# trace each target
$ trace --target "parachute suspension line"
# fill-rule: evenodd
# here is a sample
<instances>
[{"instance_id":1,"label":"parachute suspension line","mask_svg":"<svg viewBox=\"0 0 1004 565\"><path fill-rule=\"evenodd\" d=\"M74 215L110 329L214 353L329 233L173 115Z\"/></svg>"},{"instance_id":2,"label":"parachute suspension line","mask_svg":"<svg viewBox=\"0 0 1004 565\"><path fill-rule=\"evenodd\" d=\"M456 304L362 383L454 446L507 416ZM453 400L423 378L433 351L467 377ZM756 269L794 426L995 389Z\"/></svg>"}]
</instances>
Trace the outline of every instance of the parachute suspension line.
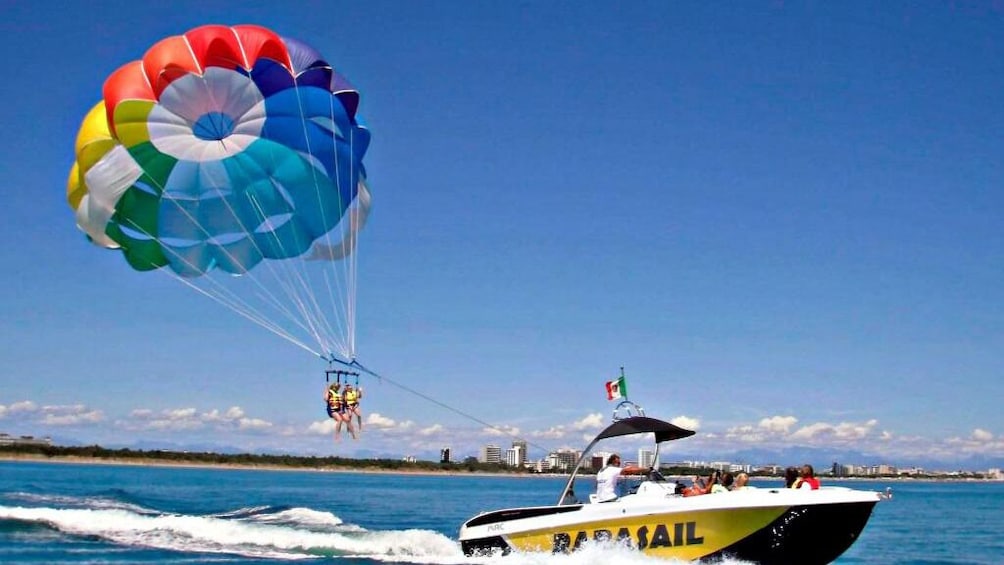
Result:
<instances>
[{"instance_id":1,"label":"parachute suspension line","mask_svg":"<svg viewBox=\"0 0 1004 565\"><path fill-rule=\"evenodd\" d=\"M207 282L206 286L201 286L186 278L177 274L173 270L169 273L177 280L232 310L239 315L261 326L267 330L306 350L316 354L314 350L306 345L281 326L226 287L215 277L204 275L198 279ZM307 331L309 330L284 306L280 300L253 275L248 275L251 271L227 250L225 246L218 247L263 293L258 295L261 300L284 315L294 324ZM180 199L171 197L167 190L151 176L146 176L166 197L184 216L208 238L212 237L208 230L180 203ZM189 261L160 238L151 234L133 222L129 222L134 229L160 244L162 249L166 250L195 272L201 270ZM220 185L215 185L215 190L220 193L221 199L237 222L245 232L249 231L223 195ZM252 236L248 239L259 253L264 254ZM216 104L214 93L207 83L205 90ZM206 173L205 169L200 169L200 173ZM240 161L237 166L244 166Z\"/></svg>"},{"instance_id":2,"label":"parachute suspension line","mask_svg":"<svg viewBox=\"0 0 1004 565\"><path fill-rule=\"evenodd\" d=\"M285 279L281 285L290 300L295 304L306 324L310 327L309 331L322 349L327 352L336 350L347 358L350 352L344 337L339 338L337 333L332 329L328 315L324 315L325 310L319 304L316 295L306 280L306 266L300 261L282 262ZM312 157L309 145L310 139L305 121L306 117L301 99L297 88L297 101L299 105L301 122L304 138L308 153ZM317 164L309 159L305 159L312 175L315 192L320 203L322 200L321 185L318 181ZM337 305L330 287L330 283L325 273L325 283L329 290L329 300L332 305ZM324 228L329 228L329 219L325 216L326 212L322 206L321 211ZM265 217L264 212L258 202L253 202L261 217ZM270 153L274 167L278 166L274 153ZM275 243L282 249L282 242L276 239ZM330 238L330 228L325 233L325 237ZM336 307L335 313L340 314ZM325 269L320 269L324 275Z\"/></svg>"},{"instance_id":3,"label":"parachute suspension line","mask_svg":"<svg viewBox=\"0 0 1004 565\"><path fill-rule=\"evenodd\" d=\"M259 314L252 309L245 310L224 299L220 295L215 295L203 288L196 285L170 270L159 269L180 282L209 298L224 306L229 308L239 315L257 324L267 330L312 354L319 355L319 353L264 317Z\"/></svg>"},{"instance_id":4,"label":"parachute suspension line","mask_svg":"<svg viewBox=\"0 0 1004 565\"><path fill-rule=\"evenodd\" d=\"M346 296L346 301L351 302L352 298L348 293L348 282L353 274L343 269L342 274L345 279L341 279L336 276L338 267L331 261L328 269L323 270L323 278L329 301L332 307L333 313L345 329L345 333L340 335L342 348L340 352L346 359L354 358L354 345L349 337L350 315L343 309L343 305L335 296ZM329 112L328 117L331 122L331 151L337 156L337 127L335 123L334 106L332 101L333 97L329 97ZM341 220L330 226L326 208L322 206L321 211L323 223L326 229L324 236L325 246L331 247L332 232L338 227ZM334 158L333 162L336 172L334 176L335 188L339 209L349 204L341 201L342 195L338 170L338 159ZM308 149L312 154L306 120L302 119L304 135ZM322 198L316 170L313 173L315 191L319 200ZM302 101L297 90L297 97L302 118L305 114ZM346 280L346 288L342 289L341 280Z\"/></svg>"},{"instance_id":5,"label":"parachute suspension line","mask_svg":"<svg viewBox=\"0 0 1004 565\"><path fill-rule=\"evenodd\" d=\"M324 270L325 287L334 314L346 332L340 336L342 347L340 353L347 359L353 359L355 355L355 345L353 332L354 320L355 284L354 253L345 253L345 242L343 238L340 242L341 252L339 259L340 265L336 265L334 260L328 261L330 268ZM338 218L327 218L328 210L323 205L320 210L325 231L324 240L326 248L332 249L332 233L337 229L344 232L346 227L341 223L351 210L352 201L345 202L341 199L343 193L339 168L339 160L337 156L332 162L334 166L335 195L338 199L338 209L342 212ZM338 137L339 129L335 118L334 95L328 98L328 118L330 125L329 131L331 140L331 153L338 156ZM308 153L313 154L303 101L297 88L297 101L300 112L304 138ZM311 169L315 192L319 202L324 200L316 169ZM345 296L344 305L335 296ZM340 268L342 277L335 276ZM313 127L321 127L318 123Z\"/></svg>"},{"instance_id":6,"label":"parachute suspension line","mask_svg":"<svg viewBox=\"0 0 1004 565\"><path fill-rule=\"evenodd\" d=\"M318 308L307 303L310 296L309 286L304 279L304 274L282 261L264 261L277 285L292 303L300 314L300 321L296 322L315 339L323 349L327 344L320 328ZM249 197L249 201L260 216L264 217L265 211L254 197ZM285 247L276 235L271 236L275 244L285 253Z\"/></svg>"},{"instance_id":7,"label":"parachute suspension line","mask_svg":"<svg viewBox=\"0 0 1004 565\"><path fill-rule=\"evenodd\" d=\"M355 360L348 362L335 359L335 362L357 369L361 372L365 373L378 379L382 382L386 382L395 387L425 400L447 410L500 433L507 436L524 440L529 445L545 451L550 451L550 448L535 443L530 441L525 438L512 433L500 426L489 423L477 417L458 408L449 405L433 397L393 380L388 377L380 375L364 366Z\"/></svg>"},{"instance_id":8,"label":"parachute suspension line","mask_svg":"<svg viewBox=\"0 0 1004 565\"><path fill-rule=\"evenodd\" d=\"M219 281L217 277L206 274L198 279L208 281L205 288L172 272L178 280L223 304L248 319L254 319L246 312L254 312L256 323L275 333L282 335L295 344L302 346L302 342L296 339L287 331L276 332L281 326L239 297ZM221 246L221 250L232 262L240 267L247 279L253 282L262 292L258 296L263 302L282 313L294 324L307 331L308 330L282 303L251 271L225 248ZM208 230L174 198L168 197L164 199L175 205L182 214L205 235L209 237ZM199 271L198 267L190 262L161 240L147 233L149 237L161 243L161 247L179 259L194 271ZM230 212L244 231L248 231L248 227L241 222L236 212L225 198L221 198ZM250 238L251 242L259 253L263 253L254 240ZM266 262L266 268L274 270L271 262ZM217 295L208 289L211 284L216 289ZM223 196L219 186L214 189ZM167 192L161 187L162 193Z\"/></svg>"},{"instance_id":9,"label":"parachute suspension line","mask_svg":"<svg viewBox=\"0 0 1004 565\"><path fill-rule=\"evenodd\" d=\"M217 288L215 293L206 288L201 287L170 269L156 269L235 312L239 315L261 326L271 332L312 353L317 353L279 326L271 321L264 315L213 278L205 278ZM143 234L160 243L162 248L174 256L193 270L197 270L197 266L178 253L171 247L166 245L134 222L129 221L129 225L139 233Z\"/></svg>"},{"instance_id":10,"label":"parachute suspension line","mask_svg":"<svg viewBox=\"0 0 1004 565\"><path fill-rule=\"evenodd\" d=\"M333 333L306 280L305 266L299 261L267 261L273 278L296 308L303 322L300 327L309 333L323 350L330 350ZM260 203L251 198L251 203L264 221L269 221ZM282 250L282 254L287 255L285 247L273 230L269 230L275 244ZM269 155L274 169L279 166L270 145ZM310 162L315 184L317 184L314 164ZM297 247L301 243L297 234ZM273 182L277 191L281 188ZM301 124L304 117L301 109ZM259 98L260 103L264 102L264 98Z\"/></svg>"},{"instance_id":11,"label":"parachute suspension line","mask_svg":"<svg viewBox=\"0 0 1004 565\"><path fill-rule=\"evenodd\" d=\"M356 205L349 204L350 208L347 215L349 220L348 230L344 236L348 239L342 242L343 247L347 245L352 247L348 251L349 256L346 268L351 270L347 281L349 287L348 292L350 299L346 303L348 324L347 331L351 355L353 360L355 355L356 322L357 278L358 245L357 230L361 228L360 224L361 206L363 206L360 181L357 181L356 186L351 188L355 189L356 199ZM355 129L349 129L349 149L350 155L355 155ZM356 179L360 171L350 170L349 179ZM349 162L351 167L355 167L355 160L350 158Z\"/></svg>"},{"instance_id":12,"label":"parachute suspension line","mask_svg":"<svg viewBox=\"0 0 1004 565\"><path fill-rule=\"evenodd\" d=\"M310 335L316 341L323 351L338 349L344 352L345 348L333 343L335 334L316 299L306 278L305 266L299 261L276 261L268 260L263 262L277 288L281 290L300 315L295 315L279 301L271 291L263 286L259 280L262 271L243 268L243 276L253 280L267 296L260 298L282 314L285 318ZM249 202L264 222L268 223L269 219L260 202L249 197ZM280 255L294 255L288 252L273 230L268 230L276 247L281 250ZM223 199L233 216L237 219L244 231L251 231L239 218L227 201ZM254 237L248 239L262 257L266 257ZM309 162L314 178L315 190L318 190L315 163ZM280 167L274 155L270 150L271 163L274 168ZM249 168L245 161L237 161L236 166L243 168ZM301 109L301 122L305 118ZM212 97L212 89L207 87L207 89ZM282 192L277 184L276 190Z\"/></svg>"},{"instance_id":13,"label":"parachute suspension line","mask_svg":"<svg viewBox=\"0 0 1004 565\"><path fill-rule=\"evenodd\" d=\"M164 271L177 280L219 303L229 308L239 315L257 324L288 341L311 352L315 352L272 321L266 316L224 286L213 277L201 277L205 280L215 287L216 293L193 283L172 270L156 269ZM159 243L162 249L168 252L194 271L199 271L198 267L175 250L172 246L168 245L160 238L152 234L133 221L129 220L128 224L130 228ZM177 199L169 197L165 199L169 201L194 225L208 237L208 232L205 227L182 206ZM147 179L164 194L167 192L166 187L157 182L152 176L146 175ZM239 261L223 248L221 248L229 258L239 265ZM277 300L275 305L281 307Z\"/></svg>"},{"instance_id":14,"label":"parachute suspension line","mask_svg":"<svg viewBox=\"0 0 1004 565\"><path fill-rule=\"evenodd\" d=\"M338 318L341 327L345 328L345 333L339 335L340 352L346 359L354 358L354 344L349 337L349 329L352 322L347 312L342 309L343 305L337 300L335 296L345 296L348 303L354 299L350 294L349 283L355 273L343 270L343 280L333 276L338 268L333 261L329 261L328 269L322 269L325 286L328 296L328 302L332 307L333 314ZM322 222L325 228L324 239L327 246L331 246L332 233L340 225L344 212L337 218L328 218L328 210L322 205L320 209ZM299 89L297 89L297 103L300 112L304 138L308 153L313 157L313 152L308 127L308 122ZM337 128L335 118L333 96L328 96L329 109L328 118L331 124L330 132L332 154L337 156ZM335 194L338 199L338 210L347 209L350 203L342 202L342 193L340 183L340 177L337 173L338 161L337 157L333 161L336 172L334 176L335 186ZM316 167L312 167L311 172L316 196L319 202L323 202L323 197ZM346 280L346 289L339 283ZM335 289L331 288L334 277ZM317 123L313 127L321 127Z\"/></svg>"}]
</instances>

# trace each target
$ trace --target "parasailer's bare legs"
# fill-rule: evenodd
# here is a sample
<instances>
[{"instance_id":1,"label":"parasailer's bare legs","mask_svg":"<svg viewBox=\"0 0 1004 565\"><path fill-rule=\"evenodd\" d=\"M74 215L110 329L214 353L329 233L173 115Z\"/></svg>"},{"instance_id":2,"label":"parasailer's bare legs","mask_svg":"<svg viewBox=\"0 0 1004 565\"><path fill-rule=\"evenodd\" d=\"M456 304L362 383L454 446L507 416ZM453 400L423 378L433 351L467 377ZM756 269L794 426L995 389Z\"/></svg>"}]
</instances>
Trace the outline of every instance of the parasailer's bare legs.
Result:
<instances>
[{"instance_id":1,"label":"parasailer's bare legs","mask_svg":"<svg viewBox=\"0 0 1004 565\"><path fill-rule=\"evenodd\" d=\"M349 433L354 440L358 439L355 428L352 423L351 412L346 412L343 416Z\"/></svg>"},{"instance_id":2,"label":"parasailer's bare legs","mask_svg":"<svg viewBox=\"0 0 1004 565\"><path fill-rule=\"evenodd\" d=\"M361 412L358 404L357 404L351 408L351 412L349 416L350 422L353 414L356 418L358 431L361 433L363 425L361 416Z\"/></svg>"},{"instance_id":3,"label":"parasailer's bare legs","mask_svg":"<svg viewBox=\"0 0 1004 565\"><path fill-rule=\"evenodd\" d=\"M358 387L358 382L356 388L357 395L355 403L351 405L351 409L350 420L353 413L356 417L359 431L361 433L363 424L362 422L360 405L358 401L363 397L363 391L362 387Z\"/></svg>"},{"instance_id":4,"label":"parasailer's bare legs","mask_svg":"<svg viewBox=\"0 0 1004 565\"><path fill-rule=\"evenodd\" d=\"M353 439L357 439L357 434L351 420L351 414L347 411L342 412L337 412L333 417L335 421L335 427L334 438L336 442L340 441L343 424L344 423L349 433Z\"/></svg>"}]
</instances>

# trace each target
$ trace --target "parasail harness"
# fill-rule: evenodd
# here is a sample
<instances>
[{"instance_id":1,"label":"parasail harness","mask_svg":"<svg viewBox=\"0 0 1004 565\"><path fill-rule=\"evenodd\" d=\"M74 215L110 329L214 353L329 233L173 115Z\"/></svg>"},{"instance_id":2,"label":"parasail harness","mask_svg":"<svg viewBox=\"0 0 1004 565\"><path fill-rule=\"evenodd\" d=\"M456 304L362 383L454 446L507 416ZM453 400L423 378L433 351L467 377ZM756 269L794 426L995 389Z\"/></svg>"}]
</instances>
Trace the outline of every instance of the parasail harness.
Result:
<instances>
[{"instance_id":1,"label":"parasail harness","mask_svg":"<svg viewBox=\"0 0 1004 565\"><path fill-rule=\"evenodd\" d=\"M332 375L334 375L335 383L340 387L342 384L342 377L345 377L345 383L348 384L351 377L355 377L354 385L357 389L359 386L359 378L360 374L357 372L338 369L327 369L325 372L325 380L330 384Z\"/></svg>"}]
</instances>

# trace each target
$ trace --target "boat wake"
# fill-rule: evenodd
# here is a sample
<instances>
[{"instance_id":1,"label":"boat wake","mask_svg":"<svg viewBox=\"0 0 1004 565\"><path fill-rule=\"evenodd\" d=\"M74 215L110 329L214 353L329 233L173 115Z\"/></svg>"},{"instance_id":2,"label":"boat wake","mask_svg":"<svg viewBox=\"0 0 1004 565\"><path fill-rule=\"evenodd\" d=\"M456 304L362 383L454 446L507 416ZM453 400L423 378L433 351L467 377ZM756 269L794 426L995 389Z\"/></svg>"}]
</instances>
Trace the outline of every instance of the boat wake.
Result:
<instances>
[{"instance_id":1,"label":"boat wake","mask_svg":"<svg viewBox=\"0 0 1004 565\"><path fill-rule=\"evenodd\" d=\"M503 556L465 557L457 541L435 531L418 529L374 531L346 522L329 512L299 507L257 506L209 515L188 515L163 512L101 497L74 497L19 494L6 496L7 504L0 505L0 529L34 531L42 528L61 535L98 539L121 546L203 554L228 554L265 559L289 560L321 558L352 558L351 562L396 563L432 565L605 565L612 562L627 565L666 563L621 546L597 544L568 555L545 553L519 553Z\"/></svg>"}]
</instances>

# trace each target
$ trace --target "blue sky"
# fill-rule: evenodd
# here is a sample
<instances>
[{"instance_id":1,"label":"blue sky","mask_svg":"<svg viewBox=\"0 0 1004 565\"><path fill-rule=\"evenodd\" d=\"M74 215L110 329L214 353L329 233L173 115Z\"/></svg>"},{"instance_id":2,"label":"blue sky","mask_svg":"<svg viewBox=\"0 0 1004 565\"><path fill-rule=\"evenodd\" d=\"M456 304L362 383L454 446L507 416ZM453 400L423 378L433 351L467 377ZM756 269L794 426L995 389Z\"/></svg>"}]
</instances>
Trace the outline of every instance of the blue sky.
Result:
<instances>
[{"instance_id":1,"label":"blue sky","mask_svg":"<svg viewBox=\"0 0 1004 565\"><path fill-rule=\"evenodd\" d=\"M994 2L781 3L399 2L175 2L167 4L21 2L7 5L0 34L7 70L0 91L4 163L0 171L7 212L1 224L4 298L0 302L0 431L108 444L158 442L343 455L434 453L444 444L465 455L494 438L481 425L389 384L365 379L367 426L362 440L332 443L320 402L324 363L165 277L130 271L119 254L89 245L63 197L77 128L110 73L164 37L207 23L257 23L314 45L358 87L373 141L365 160L375 203L359 253L357 358L375 371L483 420L516 431L542 449L581 445L610 415L602 384L625 366L632 396L651 414L698 428L689 448L724 457L742 448L849 448L891 460L927 457L953 461L976 455L1004 458L1004 90L1004 14Z\"/></svg>"}]
</instances>

